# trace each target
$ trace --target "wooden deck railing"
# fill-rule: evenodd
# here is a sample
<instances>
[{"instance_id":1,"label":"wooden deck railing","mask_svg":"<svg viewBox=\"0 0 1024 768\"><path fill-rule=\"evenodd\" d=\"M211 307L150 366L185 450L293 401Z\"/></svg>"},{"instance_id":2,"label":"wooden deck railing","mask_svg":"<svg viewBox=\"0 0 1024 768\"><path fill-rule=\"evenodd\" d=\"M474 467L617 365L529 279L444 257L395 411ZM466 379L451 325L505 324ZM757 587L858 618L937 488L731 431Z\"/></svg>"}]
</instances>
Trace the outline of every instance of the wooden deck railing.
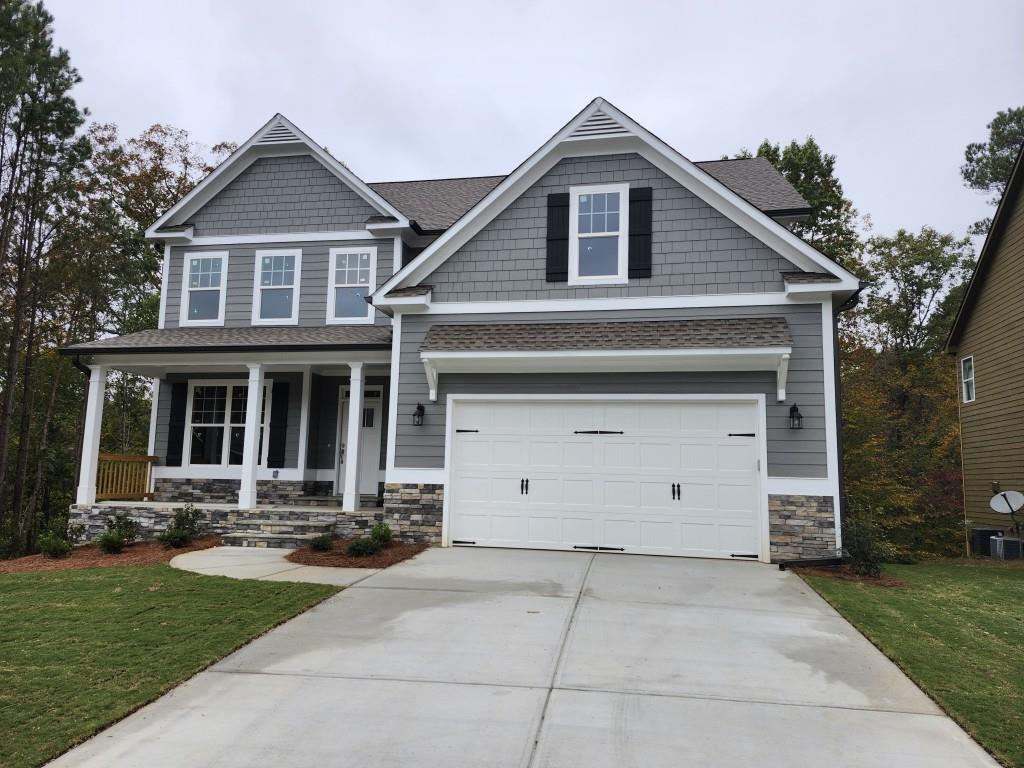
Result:
<instances>
[{"instance_id":1,"label":"wooden deck railing","mask_svg":"<svg viewBox=\"0 0 1024 768\"><path fill-rule=\"evenodd\" d=\"M151 500L150 484L152 467L158 457L146 455L131 455L107 453L99 453L96 494L96 500Z\"/></svg>"}]
</instances>

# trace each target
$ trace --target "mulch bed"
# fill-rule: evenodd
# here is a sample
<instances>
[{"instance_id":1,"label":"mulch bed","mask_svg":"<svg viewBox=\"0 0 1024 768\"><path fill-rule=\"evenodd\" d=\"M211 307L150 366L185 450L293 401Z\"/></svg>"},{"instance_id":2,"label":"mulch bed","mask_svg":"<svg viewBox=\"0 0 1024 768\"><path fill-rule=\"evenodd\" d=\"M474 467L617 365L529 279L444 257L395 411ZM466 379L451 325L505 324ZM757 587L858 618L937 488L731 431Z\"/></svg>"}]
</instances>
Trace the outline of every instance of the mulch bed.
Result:
<instances>
[{"instance_id":1,"label":"mulch bed","mask_svg":"<svg viewBox=\"0 0 1024 768\"><path fill-rule=\"evenodd\" d=\"M908 583L898 579L883 576L875 578L865 576L855 573L848 564L839 566L817 567L802 567L791 570L799 574L808 574L829 577L847 581L857 582L886 587L907 587Z\"/></svg>"},{"instance_id":2,"label":"mulch bed","mask_svg":"<svg viewBox=\"0 0 1024 768\"><path fill-rule=\"evenodd\" d=\"M347 554L347 547L352 539L335 539L333 550L325 552L315 551L308 548L297 549L287 556L288 561L304 565L334 567L377 568L385 568L412 557L429 548L429 543L424 542L410 543L394 541L390 543L374 555L354 556Z\"/></svg>"},{"instance_id":3,"label":"mulch bed","mask_svg":"<svg viewBox=\"0 0 1024 768\"><path fill-rule=\"evenodd\" d=\"M175 556L187 552L205 549L220 545L221 537L214 535L198 537L187 547L168 549L156 541L137 542L126 547L121 554L104 554L96 544L88 543L74 547L67 557L57 559L41 554L31 555L9 560L0 560L0 574L28 572L45 572L104 567L139 566L167 563Z\"/></svg>"}]
</instances>

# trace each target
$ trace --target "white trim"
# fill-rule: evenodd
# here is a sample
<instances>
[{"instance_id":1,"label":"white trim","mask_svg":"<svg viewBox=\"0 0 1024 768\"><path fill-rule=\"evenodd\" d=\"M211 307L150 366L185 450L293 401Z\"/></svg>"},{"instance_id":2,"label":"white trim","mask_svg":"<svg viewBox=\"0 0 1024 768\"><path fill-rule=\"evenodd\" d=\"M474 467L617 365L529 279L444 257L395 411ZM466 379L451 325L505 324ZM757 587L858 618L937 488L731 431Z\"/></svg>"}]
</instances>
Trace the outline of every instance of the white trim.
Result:
<instances>
[{"instance_id":1,"label":"white trim","mask_svg":"<svg viewBox=\"0 0 1024 768\"><path fill-rule=\"evenodd\" d=\"M403 244L400 234L393 237L392 256L392 275L398 272L401 267Z\"/></svg>"},{"instance_id":2,"label":"white trim","mask_svg":"<svg viewBox=\"0 0 1024 768\"><path fill-rule=\"evenodd\" d=\"M264 466L270 432L270 392L263 375L262 365L258 363L248 365L248 372L242 458L238 504L241 509L255 507L257 503L257 478L259 466ZM224 436L226 458L230 453L230 445L232 397L232 390L228 389L226 401L226 418ZM188 421L191 425L191 413ZM260 434L263 430L262 441Z\"/></svg>"},{"instance_id":3,"label":"white trim","mask_svg":"<svg viewBox=\"0 0 1024 768\"><path fill-rule=\"evenodd\" d=\"M394 318L392 329L392 343L390 367L388 418L386 441L386 477L390 478L395 469L397 417L399 394L401 348L402 314L397 314ZM393 481L389 479L386 482L402 482L397 480Z\"/></svg>"},{"instance_id":4,"label":"white trim","mask_svg":"<svg viewBox=\"0 0 1024 768\"><path fill-rule=\"evenodd\" d=\"M160 298L158 322L158 329L164 329L166 320L167 300L168 286L171 256L171 246L165 243L161 274L161 281Z\"/></svg>"},{"instance_id":5,"label":"white trim","mask_svg":"<svg viewBox=\"0 0 1024 768\"><path fill-rule=\"evenodd\" d=\"M973 403L976 399L976 372L974 358L973 354L959 358L959 365L960 393L960 403L967 404ZM971 375L969 379L964 375L964 363L970 359L971 371ZM968 400L967 395L967 384L969 380L972 392L972 395Z\"/></svg>"},{"instance_id":6,"label":"white trim","mask_svg":"<svg viewBox=\"0 0 1024 768\"><path fill-rule=\"evenodd\" d=\"M353 512L358 509L360 496L360 478L362 418L365 382L361 363L350 363L350 372L348 392L347 431L345 442L344 467L344 487L342 505L342 512ZM340 389L338 414L340 420L345 389L343 385Z\"/></svg>"},{"instance_id":7,"label":"white trim","mask_svg":"<svg viewBox=\"0 0 1024 768\"><path fill-rule=\"evenodd\" d=\"M385 482L390 483L398 483L409 484L414 483L437 484L444 484L446 480L446 474L444 469L434 468L420 468L392 467L386 471Z\"/></svg>"},{"instance_id":8,"label":"white trim","mask_svg":"<svg viewBox=\"0 0 1024 768\"><path fill-rule=\"evenodd\" d=\"M823 377L825 409L826 467L829 484L829 491L826 495L832 495L835 520L836 549L842 547L840 486L839 479L841 470L838 457L838 418L835 346L833 309L830 300L821 303L822 317L822 341Z\"/></svg>"},{"instance_id":9,"label":"white trim","mask_svg":"<svg viewBox=\"0 0 1024 768\"><path fill-rule=\"evenodd\" d=\"M563 401L586 402L604 401L717 402L747 402L756 404L759 433L759 455L757 472L759 485L761 530L759 560L763 562L770 562L770 539L768 499L766 397L763 393L718 395L714 394L578 394L466 394L448 393L446 404L444 489L442 519L442 546L451 546L450 533L451 506L453 498L451 472L453 467L452 452L454 445L454 406L460 401ZM422 473L424 470L410 470Z\"/></svg>"},{"instance_id":10,"label":"white trim","mask_svg":"<svg viewBox=\"0 0 1024 768\"><path fill-rule=\"evenodd\" d=\"M179 302L179 327L201 327L224 326L225 313L229 255L228 251L183 252L182 278ZM192 258L202 259L221 258L220 290L218 314L217 319L191 320L188 317L189 295L192 290L213 290L208 288L194 289L189 288L188 284L190 279L191 263Z\"/></svg>"},{"instance_id":11,"label":"white trim","mask_svg":"<svg viewBox=\"0 0 1024 768\"><path fill-rule=\"evenodd\" d=\"M297 468L302 471L306 471L309 429L309 419L311 403L311 377L312 373L310 365L302 368L302 387L300 405L299 440L297 455Z\"/></svg>"},{"instance_id":12,"label":"white trim","mask_svg":"<svg viewBox=\"0 0 1024 768\"><path fill-rule=\"evenodd\" d=\"M789 357L792 347L722 348L699 349L601 349L546 351L425 351L420 353L428 386L428 397L433 402L437 400L438 377L441 372L505 372L528 373L550 372L679 371L771 370L775 372L779 399L784 401Z\"/></svg>"},{"instance_id":13,"label":"white trim","mask_svg":"<svg viewBox=\"0 0 1024 768\"><path fill-rule=\"evenodd\" d=\"M103 364L110 368L152 377L183 368L187 373L197 369L209 372L237 372L251 362L265 362L267 370L282 371L292 370L296 366L308 365L345 366L351 359L368 364L388 364L391 352L384 350L345 350L277 351L264 349L250 352L245 351L189 353L140 353L85 352L81 354L87 364Z\"/></svg>"},{"instance_id":14,"label":"white trim","mask_svg":"<svg viewBox=\"0 0 1024 768\"><path fill-rule=\"evenodd\" d=\"M244 234L191 237L187 245L194 246L248 245L247 244L265 245L333 241L351 241L378 240L376 236L366 230L355 230L351 231L338 231L287 233Z\"/></svg>"},{"instance_id":15,"label":"white trim","mask_svg":"<svg viewBox=\"0 0 1024 768\"><path fill-rule=\"evenodd\" d=\"M86 413L83 427L82 448L79 470L79 480L76 497L76 504L95 504L98 466L98 457L102 426L102 419L105 397L107 367L102 365L90 366L90 377L86 399Z\"/></svg>"},{"instance_id":16,"label":"white trim","mask_svg":"<svg viewBox=\"0 0 1024 768\"><path fill-rule=\"evenodd\" d=\"M162 227L176 224L185 219L208 202L259 157L290 156L300 154L311 154L358 195L383 214L395 216L397 226L408 226L408 219L398 210L284 116L277 113L213 171L147 229L145 234L147 238L161 240L165 238L158 230ZM293 133L296 140L276 145L261 145L262 139L269 133L279 132L283 128Z\"/></svg>"},{"instance_id":17,"label":"white trim","mask_svg":"<svg viewBox=\"0 0 1024 768\"><path fill-rule=\"evenodd\" d=\"M768 495L796 495L819 496L833 496L832 480L827 477L817 478L787 477L779 476L768 476Z\"/></svg>"},{"instance_id":18,"label":"white trim","mask_svg":"<svg viewBox=\"0 0 1024 768\"><path fill-rule=\"evenodd\" d=\"M265 398L264 419L261 425L264 431L264 437L261 454L257 463L259 468L266 468L266 456L268 452L273 380L265 377L266 370L261 363L253 363L246 366L250 374L246 379L237 378L229 379L188 379L181 469L190 471L200 468L228 469L243 466L230 464L230 437L231 427L240 425L231 421L232 392L234 388L247 387L252 370L256 368L264 375L262 379L262 397ZM193 393L196 386L227 386L225 406L225 421L215 424L194 424L192 420ZM193 426L206 427L220 427L224 429L220 464L205 463L191 464L191 434ZM248 414L248 400L245 426L247 430Z\"/></svg>"},{"instance_id":19,"label":"white trim","mask_svg":"<svg viewBox=\"0 0 1024 768\"><path fill-rule=\"evenodd\" d=\"M251 324L255 326L275 326L298 325L301 284L302 256L302 249L256 249L254 255L253 286ZM295 260L294 266L293 281L290 286L262 286L261 281L261 259L265 256L274 256L277 255L293 256ZM283 289L292 288L292 302L291 313L288 318L271 318L267 319L260 317L262 294L265 289Z\"/></svg>"},{"instance_id":20,"label":"white trim","mask_svg":"<svg viewBox=\"0 0 1024 768\"><path fill-rule=\"evenodd\" d=\"M151 378L151 410L147 450L149 455L155 455L156 433L159 402L160 378Z\"/></svg>"},{"instance_id":21,"label":"white trim","mask_svg":"<svg viewBox=\"0 0 1024 768\"><path fill-rule=\"evenodd\" d=\"M628 283L629 186L629 182L570 187L568 262L568 286L586 286L619 285ZM616 233L579 233L579 198L584 195L617 193L619 198L619 226ZM617 237L617 271L615 275L579 276L579 241L581 236L596 237Z\"/></svg>"},{"instance_id":22,"label":"white trim","mask_svg":"<svg viewBox=\"0 0 1024 768\"><path fill-rule=\"evenodd\" d=\"M368 300L366 317L335 317L335 300L337 287L359 287L351 284L337 285L335 279L338 256L342 255L361 254L368 253L370 257L368 292L367 297L373 296L376 284L377 256L377 246L360 247L349 246L345 247L334 247L329 250L329 271L327 277L327 308L326 325L342 325L373 324L375 308Z\"/></svg>"},{"instance_id":23,"label":"white trim","mask_svg":"<svg viewBox=\"0 0 1024 768\"><path fill-rule=\"evenodd\" d=\"M468 241L562 158L630 152L638 153L718 211L782 256L806 271L822 271L840 278L832 287L832 292L856 291L860 281L851 273L832 261L670 147L605 100L598 98L593 101L474 206L457 222L379 289L382 295L397 287L418 283ZM636 136L564 141L599 110L617 121Z\"/></svg>"}]
</instances>

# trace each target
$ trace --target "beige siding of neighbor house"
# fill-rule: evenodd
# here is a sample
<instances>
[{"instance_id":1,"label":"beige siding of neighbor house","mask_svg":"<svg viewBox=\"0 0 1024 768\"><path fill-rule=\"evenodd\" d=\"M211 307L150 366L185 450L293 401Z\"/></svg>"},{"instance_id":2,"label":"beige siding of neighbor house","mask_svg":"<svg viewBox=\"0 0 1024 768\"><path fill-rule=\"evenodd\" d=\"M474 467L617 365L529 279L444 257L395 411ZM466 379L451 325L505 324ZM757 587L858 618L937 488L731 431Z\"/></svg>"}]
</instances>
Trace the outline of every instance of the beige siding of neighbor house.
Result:
<instances>
[{"instance_id":1,"label":"beige siding of neighbor house","mask_svg":"<svg viewBox=\"0 0 1024 768\"><path fill-rule=\"evenodd\" d=\"M1019 195L1009 215L1007 227L994 253L956 350L958 385L961 359L973 355L976 393L974 402L960 404L966 513L971 527L1001 528L1011 534L1010 517L992 512L989 507L993 482L999 482L1003 490L1024 490L1024 195Z\"/></svg>"}]
</instances>

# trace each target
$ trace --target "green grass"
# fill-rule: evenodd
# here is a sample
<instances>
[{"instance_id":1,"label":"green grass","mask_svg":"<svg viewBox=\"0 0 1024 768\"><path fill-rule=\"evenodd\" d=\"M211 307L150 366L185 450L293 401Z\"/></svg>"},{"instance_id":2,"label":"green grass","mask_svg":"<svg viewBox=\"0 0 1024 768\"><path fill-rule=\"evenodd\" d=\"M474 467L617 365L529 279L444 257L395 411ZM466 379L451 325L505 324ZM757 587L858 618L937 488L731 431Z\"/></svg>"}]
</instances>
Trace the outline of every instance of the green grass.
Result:
<instances>
[{"instance_id":1,"label":"green grass","mask_svg":"<svg viewBox=\"0 0 1024 768\"><path fill-rule=\"evenodd\" d=\"M996 564L964 562L885 567L883 575L907 582L907 587L886 587L809 575L804 578L830 603L896 663L969 733L1006 765L1024 768L1024 568Z\"/></svg>"},{"instance_id":2,"label":"green grass","mask_svg":"<svg viewBox=\"0 0 1024 768\"><path fill-rule=\"evenodd\" d=\"M39 765L154 698L260 634L338 591L335 587L281 582L244 581L198 575L158 565L142 567L125 567L0 575L0 767L17 768Z\"/></svg>"}]
</instances>

